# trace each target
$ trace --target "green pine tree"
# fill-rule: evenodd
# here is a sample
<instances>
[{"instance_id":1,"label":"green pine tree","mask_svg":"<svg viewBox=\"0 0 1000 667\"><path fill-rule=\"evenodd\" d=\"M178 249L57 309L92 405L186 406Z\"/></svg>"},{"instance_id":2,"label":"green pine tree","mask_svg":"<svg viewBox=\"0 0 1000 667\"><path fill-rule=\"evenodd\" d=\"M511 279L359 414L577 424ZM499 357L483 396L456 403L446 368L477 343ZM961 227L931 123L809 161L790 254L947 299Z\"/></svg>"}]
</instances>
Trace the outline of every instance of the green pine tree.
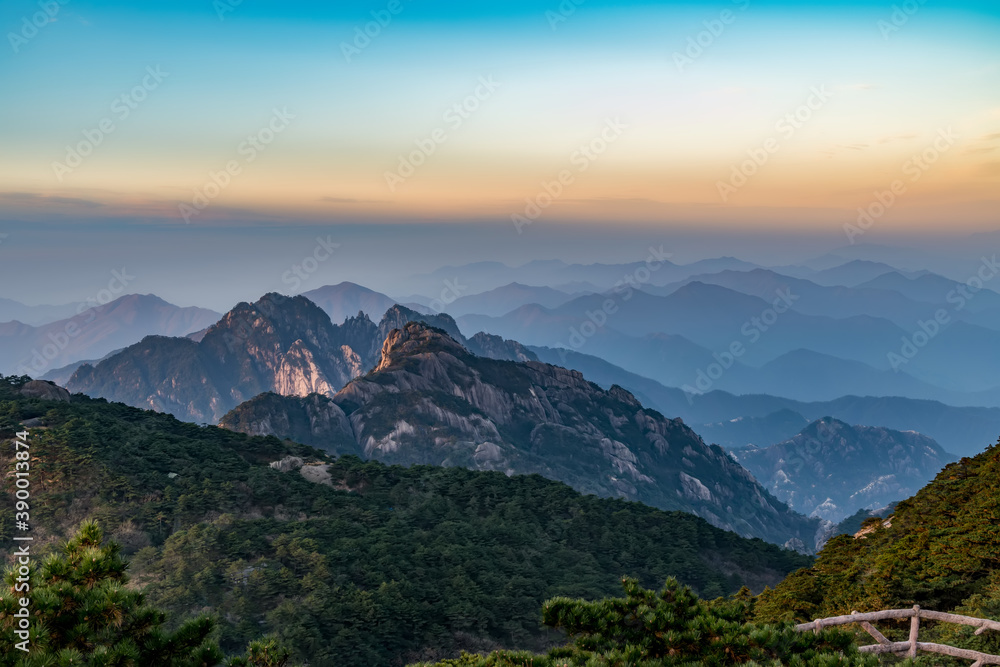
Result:
<instances>
[{"instance_id":1,"label":"green pine tree","mask_svg":"<svg viewBox=\"0 0 1000 667\"><path fill-rule=\"evenodd\" d=\"M635 579L624 578L625 597L589 601L557 597L545 603L542 614L545 625L564 630L574 641L541 657L524 653L496 652L487 656L464 655L459 659L440 662L434 667L638 667L755 665L773 667L858 667L877 664L876 657L859 654L850 634L839 631L825 631L819 634L796 632L791 624L755 625L748 622L753 616L754 599L748 590L709 603L698 598L691 589L671 578L659 592L643 589Z\"/></svg>"},{"instance_id":2,"label":"green pine tree","mask_svg":"<svg viewBox=\"0 0 1000 667\"><path fill-rule=\"evenodd\" d=\"M223 655L214 639L216 621L204 616L188 620L173 632L166 628L166 614L146 604L144 593L128 588L127 561L121 556L119 545L111 541L104 543L102 531L93 521L83 524L76 535L65 544L60 553L50 555L38 567L32 566L29 576L30 592L15 591L18 574L14 566L7 571L5 581L7 585L0 593L0 643L3 647L0 667L216 667L223 663ZM245 656L231 659L225 664L230 667L289 667L289 652L271 638L250 642ZM21 608L18 599L30 595L29 649L27 653L14 648L21 639L15 635L19 619L13 615Z\"/></svg>"},{"instance_id":3,"label":"green pine tree","mask_svg":"<svg viewBox=\"0 0 1000 667\"><path fill-rule=\"evenodd\" d=\"M227 663L227 667L290 667L290 651L279 644L275 638L265 638L251 642L248 646L245 657L234 658Z\"/></svg>"},{"instance_id":4,"label":"green pine tree","mask_svg":"<svg viewBox=\"0 0 1000 667\"><path fill-rule=\"evenodd\" d=\"M13 648L19 640L14 633L17 620L13 615L20 607L18 599L25 594L14 590L16 571L11 567L6 574L7 587L0 598L0 639L6 649L0 659L1 667L60 667L71 665L85 665L91 667L115 667L161 665L165 667L209 667L220 663L223 655L210 637L214 630L214 622L208 617L194 618L172 632L165 629L165 613L146 605L143 593L127 588L127 562L120 554L120 547L112 541L104 545L102 532L95 522L87 522L64 546L61 554L52 554L30 572L30 644L27 654Z\"/></svg>"}]
</instances>

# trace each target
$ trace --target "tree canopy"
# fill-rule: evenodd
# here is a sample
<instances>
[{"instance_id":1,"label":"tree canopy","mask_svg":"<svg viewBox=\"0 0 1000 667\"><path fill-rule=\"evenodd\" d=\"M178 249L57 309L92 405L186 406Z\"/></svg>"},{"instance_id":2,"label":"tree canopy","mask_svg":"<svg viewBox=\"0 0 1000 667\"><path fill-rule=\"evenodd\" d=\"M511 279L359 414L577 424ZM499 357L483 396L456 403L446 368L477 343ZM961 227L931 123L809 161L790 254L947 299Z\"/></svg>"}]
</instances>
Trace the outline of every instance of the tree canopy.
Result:
<instances>
[{"instance_id":1,"label":"tree canopy","mask_svg":"<svg viewBox=\"0 0 1000 667\"><path fill-rule=\"evenodd\" d=\"M1 667L63 667L84 665L90 667L210 667L222 664L224 655L213 638L216 622L207 615L190 618L171 630L165 613L149 605L143 592L130 588L127 574L128 562L122 557L120 546L112 541L105 542L100 528L90 520L56 553L52 553L37 567L32 566L26 578L16 566L8 569L5 576L6 587L0 595L0 642L6 649L0 657ZM281 667L287 664L287 652L270 639L252 643L246 656L225 663L234 667ZM26 651L14 648L25 640L17 635L21 597L30 599ZM26 581L31 585L29 591L16 585Z\"/></svg>"},{"instance_id":2,"label":"tree canopy","mask_svg":"<svg viewBox=\"0 0 1000 667\"><path fill-rule=\"evenodd\" d=\"M750 622L755 600L746 588L734 596L705 603L687 587L670 578L659 592L642 588L635 579L626 578L621 582L626 596L590 601L560 597L546 601L541 614L546 625L563 630L573 641L542 656L519 652L495 652L489 655L463 654L462 658L414 667L660 667L687 666L720 667L735 665L818 667L839 667L877 665L877 658L859 654L851 635L841 631L825 631L819 634L797 632L790 624L757 625Z\"/></svg>"}]
</instances>

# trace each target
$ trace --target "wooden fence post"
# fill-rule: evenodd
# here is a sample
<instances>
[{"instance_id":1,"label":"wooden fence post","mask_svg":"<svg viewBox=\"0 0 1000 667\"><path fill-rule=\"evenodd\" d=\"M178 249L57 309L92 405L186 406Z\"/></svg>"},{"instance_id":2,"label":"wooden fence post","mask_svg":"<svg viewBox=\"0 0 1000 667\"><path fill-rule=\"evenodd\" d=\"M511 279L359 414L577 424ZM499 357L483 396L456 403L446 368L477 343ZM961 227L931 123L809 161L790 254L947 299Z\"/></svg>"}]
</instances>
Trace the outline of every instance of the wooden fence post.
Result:
<instances>
[{"instance_id":1,"label":"wooden fence post","mask_svg":"<svg viewBox=\"0 0 1000 667\"><path fill-rule=\"evenodd\" d=\"M907 655L911 658L915 658L917 654L917 650L919 627L920 618L919 615L920 605L913 605L913 616L911 617L911 621L909 637L909 646Z\"/></svg>"}]
</instances>

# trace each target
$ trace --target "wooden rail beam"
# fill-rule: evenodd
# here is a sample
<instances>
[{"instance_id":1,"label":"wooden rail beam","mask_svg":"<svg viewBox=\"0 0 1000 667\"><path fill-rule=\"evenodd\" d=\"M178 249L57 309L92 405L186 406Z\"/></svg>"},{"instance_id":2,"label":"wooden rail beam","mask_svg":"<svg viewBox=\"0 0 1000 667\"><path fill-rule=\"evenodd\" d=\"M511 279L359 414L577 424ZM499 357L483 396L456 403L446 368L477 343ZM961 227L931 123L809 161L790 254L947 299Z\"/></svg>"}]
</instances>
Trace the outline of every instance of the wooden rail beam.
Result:
<instances>
[{"instance_id":1,"label":"wooden rail beam","mask_svg":"<svg viewBox=\"0 0 1000 667\"><path fill-rule=\"evenodd\" d=\"M872 625L867 621L860 621L860 624L864 630L875 639L880 645L887 645L892 643ZM857 615L858 611L852 611L852 616Z\"/></svg>"},{"instance_id":2,"label":"wooden rail beam","mask_svg":"<svg viewBox=\"0 0 1000 667\"><path fill-rule=\"evenodd\" d=\"M823 627L854 623L865 621L874 621L895 619L910 618L913 613L912 609L900 609L898 610L888 610L876 612L870 612L819 619L808 623L800 624L795 626L797 630L804 631L814 630L816 622L821 621ZM976 619L978 622L982 619Z\"/></svg>"},{"instance_id":3,"label":"wooden rail beam","mask_svg":"<svg viewBox=\"0 0 1000 667\"><path fill-rule=\"evenodd\" d=\"M1000 622L989 619L982 619L954 614L947 613L928 610L921 610L920 613L921 618L932 620L973 626L978 628L975 634L980 635L988 629L998 631L1000 631Z\"/></svg>"},{"instance_id":4,"label":"wooden rail beam","mask_svg":"<svg viewBox=\"0 0 1000 667\"><path fill-rule=\"evenodd\" d=\"M899 653L906 652L909 648L909 642L891 642L888 644L878 644L859 647L859 651L863 653L879 654L890 653Z\"/></svg>"},{"instance_id":5,"label":"wooden rail beam","mask_svg":"<svg viewBox=\"0 0 1000 667\"><path fill-rule=\"evenodd\" d=\"M827 627L857 623L876 640L878 644L858 647L860 652L869 654L904 653L909 657L916 657L918 651L922 651L971 660L975 661L971 667L983 667L987 665L1000 665L1000 655L992 655L970 650L929 642L919 642L918 638L921 618L925 619L966 625L976 627L974 635L980 635L987 630L1000 630L1000 622L989 619L984 619L920 609L917 604L910 609L886 610L876 612L860 613L854 611L849 615L818 619L811 622L796 625L795 629L801 631L813 631L817 634ZM872 625L870 621L897 619L910 618L910 628L908 642L891 642Z\"/></svg>"},{"instance_id":6,"label":"wooden rail beam","mask_svg":"<svg viewBox=\"0 0 1000 667\"><path fill-rule=\"evenodd\" d=\"M853 614L819 619L824 627L869 621L874 621L910 618L914 615L913 609L897 609ZM966 625L979 628L978 634L982 634L986 629L1000 631L1000 621L972 617L921 609L919 612L920 618ZM816 621L795 625L797 630L804 631L813 630Z\"/></svg>"},{"instance_id":7,"label":"wooden rail beam","mask_svg":"<svg viewBox=\"0 0 1000 667\"><path fill-rule=\"evenodd\" d=\"M1000 665L1000 656L987 654L971 650L958 648L947 645L919 642L917 646L918 650L966 659L975 660L982 665Z\"/></svg>"},{"instance_id":8,"label":"wooden rail beam","mask_svg":"<svg viewBox=\"0 0 1000 667\"><path fill-rule=\"evenodd\" d=\"M887 645L891 643L890 641L868 622L862 622L861 625L879 644L883 645Z\"/></svg>"}]
</instances>

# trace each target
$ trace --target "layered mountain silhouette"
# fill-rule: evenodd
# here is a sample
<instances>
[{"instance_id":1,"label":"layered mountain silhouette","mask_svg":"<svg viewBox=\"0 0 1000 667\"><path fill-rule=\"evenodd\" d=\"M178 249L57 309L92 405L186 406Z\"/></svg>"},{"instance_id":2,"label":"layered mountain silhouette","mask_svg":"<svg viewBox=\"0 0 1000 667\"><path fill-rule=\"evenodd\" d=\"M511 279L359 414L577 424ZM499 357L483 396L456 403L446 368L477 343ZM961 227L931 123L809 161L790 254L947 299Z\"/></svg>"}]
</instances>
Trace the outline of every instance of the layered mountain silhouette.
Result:
<instances>
[{"instance_id":1,"label":"layered mountain silhouette","mask_svg":"<svg viewBox=\"0 0 1000 667\"><path fill-rule=\"evenodd\" d=\"M795 435L810 421L829 416L854 424L876 424L903 431L914 430L933 438L948 450L960 455L974 455L989 444L1000 430L1000 407L956 407L936 401L894 397L847 395L833 400L809 402L763 394L738 395L717 389L703 394L692 394L614 365L602 358L577 351L539 346L528 346L541 360L576 370L604 387L619 384L640 397L642 401L666 414L682 418L709 441L731 449L751 444L765 446L783 441ZM798 415L800 419L790 419L789 413Z\"/></svg>"},{"instance_id":2,"label":"layered mountain silhouette","mask_svg":"<svg viewBox=\"0 0 1000 667\"><path fill-rule=\"evenodd\" d=\"M942 468L957 458L946 452L932 439L915 432L903 432L879 427L853 426L837 419L825 418L810 424L792 439L763 448L751 447L735 450L733 454L769 491L799 512L831 521L838 522L864 508L882 507L897 499L909 497L935 477Z\"/></svg>"},{"instance_id":3,"label":"layered mountain silhouette","mask_svg":"<svg viewBox=\"0 0 1000 667\"><path fill-rule=\"evenodd\" d=\"M443 329L477 355L520 361L532 360L534 354L545 362L578 370L605 388L618 383L661 412L683 418L711 440L727 447L773 444L796 434L779 420L765 429L770 414L789 409L808 421L828 415L853 423L865 423L925 433L959 454L975 453L972 443L988 443L1000 429L1000 410L993 408L957 408L935 402L863 395L920 388L924 397L950 399L944 389L935 393L906 375L858 367L857 379L839 372L853 367L841 359L804 351L791 353L758 370L738 362L702 396L672 388L690 383L716 359L710 351L677 334L654 333L638 338L623 335L606 325L577 350L521 346L508 337L482 333L465 340L454 320L447 315L423 315L399 305L391 307L377 324L366 314L349 318L339 325L331 323L324 309L302 302L297 308L282 306L272 294L261 302L276 301L256 315L243 303L221 320L182 339L155 337L143 340L144 332L122 342L122 351L105 357L79 356L99 360L77 366L78 362L40 374L84 393L168 412L186 420L214 423L236 405L267 390L304 395L312 391L336 392L350 379L371 369L377 363L386 334L414 319ZM333 290L353 305L379 294L344 282ZM524 323L525 330L544 329L551 311L537 306L538 319ZM205 324L199 320L180 328L180 332ZM975 352L968 352L969 364L976 363ZM824 401L839 392L849 395ZM671 381L666 383L651 379L663 376ZM313 346L311 336L325 343ZM762 386L779 396L765 395Z\"/></svg>"},{"instance_id":4,"label":"layered mountain silhouette","mask_svg":"<svg viewBox=\"0 0 1000 667\"><path fill-rule=\"evenodd\" d=\"M324 286L301 294L323 309L334 323L342 322L360 312L365 313L370 319L377 320L390 308L396 304L395 300L386 295L348 281L337 284Z\"/></svg>"},{"instance_id":5,"label":"layered mountain silhouette","mask_svg":"<svg viewBox=\"0 0 1000 667\"><path fill-rule=\"evenodd\" d=\"M801 381L790 377L785 397L825 401L846 393L868 393L940 400L956 405L999 405L1000 387L994 370L1000 363L1000 331L964 320L961 312L945 310L946 324L937 326L934 316L948 304L921 304L888 291L883 306L866 288L854 299L836 297L840 289L781 280L768 272L748 272L749 279L761 278L760 286L742 288L766 294L775 287L768 299L718 285L693 280L660 297L640 290L582 296L553 309L530 303L500 317L468 315L457 318L464 330L481 330L532 345L571 348L598 357L671 386L726 390L739 393L774 393L774 377L782 374L765 367L788 354L803 350L814 353L813 361L828 357L836 386L823 393L800 394ZM740 351L737 358L726 360L727 371L709 382L702 377L721 355L724 359L735 344ZM802 312L822 312L830 303L840 303L844 318ZM881 309L891 312L894 304L900 322L913 318L904 326L873 313ZM970 316L984 320L990 314L985 311ZM805 284L812 286L801 294L795 291Z\"/></svg>"},{"instance_id":6,"label":"layered mountain silhouette","mask_svg":"<svg viewBox=\"0 0 1000 667\"><path fill-rule=\"evenodd\" d=\"M814 548L820 523L797 515L761 489L760 485L721 448L707 446L688 426L644 407L632 394L616 385L605 391L574 371L535 361L503 361L476 356L442 330L415 321L390 332L382 348L380 360L373 371L352 381L332 398L262 396L240 406L224 417L220 425L244 432L288 437L339 453L354 453L388 463L457 466L519 474L537 473L569 484L586 493L627 498L665 509L693 512L722 528L804 548Z\"/></svg>"},{"instance_id":7,"label":"layered mountain silhouette","mask_svg":"<svg viewBox=\"0 0 1000 667\"><path fill-rule=\"evenodd\" d=\"M584 342L579 346L598 348L595 335L587 336L585 327L608 328L635 337L657 334L679 335L710 351L727 351L734 342L743 343L745 350L740 360L749 365L763 364L787 352L803 347L806 340L811 350L887 368L886 354L906 332L888 320L865 316L858 316L842 319L805 315L794 309L800 297L793 292L773 295L769 301L716 285L693 281L664 297L636 290L619 294L597 294L580 297L554 309L526 306L499 318L469 316L458 318L461 325L470 330L482 330L529 344L573 346L574 330L581 332ZM601 356L603 351L586 351Z\"/></svg>"},{"instance_id":8,"label":"layered mountain silhouette","mask_svg":"<svg viewBox=\"0 0 1000 667\"><path fill-rule=\"evenodd\" d=\"M48 305L27 305L15 300L6 298L0 298L0 322L16 321L36 327L76 315L78 304Z\"/></svg>"},{"instance_id":9,"label":"layered mountain silhouette","mask_svg":"<svg viewBox=\"0 0 1000 667\"><path fill-rule=\"evenodd\" d=\"M882 262L859 259L846 261L842 258L830 257L826 268L804 271L801 275L820 285L854 287L873 279L887 272L896 271L894 267Z\"/></svg>"},{"instance_id":10,"label":"layered mountain silhouette","mask_svg":"<svg viewBox=\"0 0 1000 667\"><path fill-rule=\"evenodd\" d=\"M961 283L933 273L926 273L913 277L908 277L897 271L890 271L857 286L861 288L871 288L895 291L915 301L939 304L946 303L949 293L961 289ZM1000 309L1000 294L988 288L976 292L974 298L967 299L966 306L969 310L975 312L987 310Z\"/></svg>"},{"instance_id":11,"label":"layered mountain silhouette","mask_svg":"<svg viewBox=\"0 0 1000 667\"><path fill-rule=\"evenodd\" d=\"M693 275L729 270L747 270L758 268L755 264L731 257L706 259L683 265L671 262L669 253L662 247L649 247L645 253L648 261L620 263L569 264L558 260L537 260L515 267L498 262L479 262L457 266L447 266L426 274L412 276L409 281L413 289L421 291L435 299L446 281L457 282L468 289L467 295L481 293L515 283L526 285L547 286L566 292L587 291L606 291L629 277L644 276L651 265L655 268L648 275L648 283L662 285L682 280Z\"/></svg>"},{"instance_id":12,"label":"layered mountain silhouette","mask_svg":"<svg viewBox=\"0 0 1000 667\"><path fill-rule=\"evenodd\" d=\"M183 336L206 327L218 320L219 314L210 310L192 307L181 308L152 295L125 295L106 304L83 304L75 308L73 316L36 327L15 321L0 323L0 371L39 376L49 371L83 359L96 359L150 335Z\"/></svg>"},{"instance_id":13,"label":"layered mountain silhouette","mask_svg":"<svg viewBox=\"0 0 1000 667\"><path fill-rule=\"evenodd\" d=\"M556 307L571 300L577 296L551 287L526 285L514 282L485 292L459 297L447 302L440 299L430 302L447 312L454 317L469 314L477 314L491 316L501 316L526 304L538 304L544 307ZM455 296L448 294L449 299Z\"/></svg>"},{"instance_id":14,"label":"layered mountain silhouette","mask_svg":"<svg viewBox=\"0 0 1000 667\"><path fill-rule=\"evenodd\" d=\"M864 315L887 319L902 327L910 327L920 319L926 319L933 310L928 308L928 302L947 306L947 296L958 284L941 278L949 288L936 291L937 299L917 298L902 293L898 288L903 286L897 281L884 281L885 275L856 287L820 285L808 279L785 276L772 270L756 269L749 271L724 271L713 274L702 274L672 285L644 288L648 293L667 296L688 283L699 282L715 285L766 300L772 300L777 292L788 290L797 297L794 306L797 311L807 315L843 318ZM993 293L994 300L984 294L983 307L972 313L964 310L955 313L955 317L974 323L991 321L981 313L989 302L1000 301L1000 295ZM917 283L931 276L910 280L898 273L892 273L905 283ZM912 294L920 290L906 290Z\"/></svg>"},{"instance_id":15,"label":"layered mountain silhouette","mask_svg":"<svg viewBox=\"0 0 1000 667\"><path fill-rule=\"evenodd\" d=\"M1000 388L973 392L952 391L921 381L902 371L879 370L861 362L846 360L805 349L798 349L785 354L758 368L740 368L741 373L729 373L716 384L719 388L736 394L761 393L807 401L827 401L848 395L900 396L909 398L936 400L957 406L1000 405Z\"/></svg>"},{"instance_id":16,"label":"layered mountain silhouette","mask_svg":"<svg viewBox=\"0 0 1000 667\"><path fill-rule=\"evenodd\" d=\"M788 408L784 408L762 416L748 416L711 423L697 424L696 429L708 441L730 448L751 446L764 447L787 440L797 434L809 424L808 420L798 412Z\"/></svg>"}]
</instances>

